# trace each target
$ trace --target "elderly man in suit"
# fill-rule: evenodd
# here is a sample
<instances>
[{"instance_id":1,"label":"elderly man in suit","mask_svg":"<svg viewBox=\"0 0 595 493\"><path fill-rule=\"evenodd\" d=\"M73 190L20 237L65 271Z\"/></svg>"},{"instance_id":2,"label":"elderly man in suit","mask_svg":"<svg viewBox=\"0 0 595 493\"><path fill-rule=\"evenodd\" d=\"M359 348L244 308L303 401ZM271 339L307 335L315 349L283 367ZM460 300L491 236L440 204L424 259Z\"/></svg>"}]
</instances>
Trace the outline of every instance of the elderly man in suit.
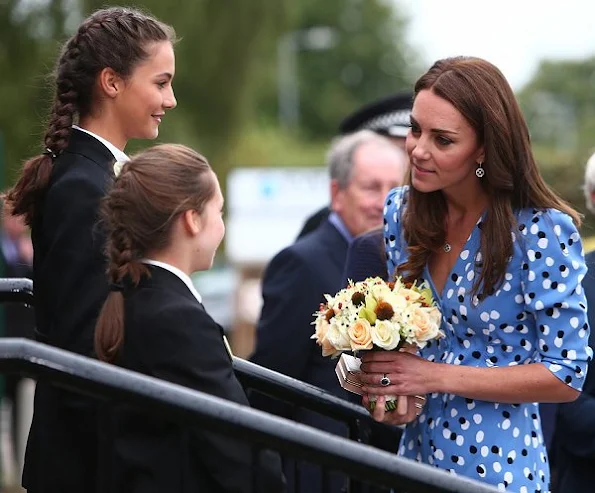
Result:
<instances>
[{"instance_id":1,"label":"elderly man in suit","mask_svg":"<svg viewBox=\"0 0 595 493\"><path fill-rule=\"evenodd\" d=\"M595 361L591 359L582 393L576 401L569 403L559 404L554 438L555 456L556 486L552 489L557 493L573 493L593 491L595 487ZM590 333L589 344L593 349L595 341L595 252L589 252L585 258L588 268L588 272L582 283L587 300L588 320L591 329ZM587 162L584 188L587 208L595 214L595 153Z\"/></svg>"},{"instance_id":2,"label":"elderly man in suit","mask_svg":"<svg viewBox=\"0 0 595 493\"><path fill-rule=\"evenodd\" d=\"M263 306L257 329L256 348L251 360L258 364L327 390L338 396L345 397L345 393L339 385L334 370L336 361L322 357L320 349L310 337L313 332L313 314L324 299L324 293L333 294L343 287L342 277L348 246L355 236L382 224L384 200L390 189L402 183L407 167L406 154L386 138L367 129L336 139L327 157L331 181L331 213L317 229L277 254L266 268L263 281ZM255 397L252 402L256 406L335 433L344 434L345 430L335 422L303 412L295 413ZM314 474L303 468L302 491L312 493L318 491L319 484ZM330 491L340 491L334 486ZM285 471L291 477L292 471Z\"/></svg>"},{"instance_id":3,"label":"elderly man in suit","mask_svg":"<svg viewBox=\"0 0 595 493\"><path fill-rule=\"evenodd\" d=\"M399 92L369 103L359 108L344 119L340 124L338 129L340 135L347 135L362 130L370 130L389 139L394 144L404 150L406 137L410 126L410 116L413 99L412 92ZM316 229L328 216L331 208L326 206L308 217L298 235L298 239Z\"/></svg>"}]
</instances>

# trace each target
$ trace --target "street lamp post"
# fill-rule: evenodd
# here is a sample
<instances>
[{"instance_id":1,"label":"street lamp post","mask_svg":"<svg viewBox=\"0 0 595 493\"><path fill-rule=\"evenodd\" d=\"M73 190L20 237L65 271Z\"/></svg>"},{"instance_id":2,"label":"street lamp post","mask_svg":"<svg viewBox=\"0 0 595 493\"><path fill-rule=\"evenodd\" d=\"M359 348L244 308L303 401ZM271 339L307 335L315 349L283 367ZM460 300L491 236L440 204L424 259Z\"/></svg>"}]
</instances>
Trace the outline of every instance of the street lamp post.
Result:
<instances>
[{"instance_id":1,"label":"street lamp post","mask_svg":"<svg viewBox=\"0 0 595 493\"><path fill-rule=\"evenodd\" d=\"M303 30L293 31L283 34L280 39L277 46L278 72L278 107L280 124L286 128L295 128L299 123L300 107L297 69L297 52L303 49L310 50L324 50L332 48L337 42L337 34L335 29L325 26L319 26Z\"/></svg>"}]
</instances>

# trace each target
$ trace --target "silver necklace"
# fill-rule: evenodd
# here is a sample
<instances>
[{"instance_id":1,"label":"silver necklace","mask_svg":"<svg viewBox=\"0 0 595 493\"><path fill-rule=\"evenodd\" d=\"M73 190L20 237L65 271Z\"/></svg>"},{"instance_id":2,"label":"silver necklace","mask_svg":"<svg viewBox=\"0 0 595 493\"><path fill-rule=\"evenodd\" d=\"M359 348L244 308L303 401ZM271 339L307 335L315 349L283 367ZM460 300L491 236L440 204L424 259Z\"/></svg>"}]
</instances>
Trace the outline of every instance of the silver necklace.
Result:
<instances>
[{"instance_id":1,"label":"silver necklace","mask_svg":"<svg viewBox=\"0 0 595 493\"><path fill-rule=\"evenodd\" d=\"M451 244L447 242L447 243L444 244L442 248L445 253L449 253L450 252L452 248Z\"/></svg>"}]
</instances>

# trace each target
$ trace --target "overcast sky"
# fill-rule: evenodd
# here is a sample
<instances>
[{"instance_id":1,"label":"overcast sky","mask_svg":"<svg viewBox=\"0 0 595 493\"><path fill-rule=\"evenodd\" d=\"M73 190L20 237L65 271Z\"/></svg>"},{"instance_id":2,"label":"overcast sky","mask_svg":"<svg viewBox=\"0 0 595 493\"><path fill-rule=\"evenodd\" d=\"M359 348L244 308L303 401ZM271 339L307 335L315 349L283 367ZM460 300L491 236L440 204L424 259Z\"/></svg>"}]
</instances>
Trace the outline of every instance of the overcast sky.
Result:
<instances>
[{"instance_id":1,"label":"overcast sky","mask_svg":"<svg viewBox=\"0 0 595 493\"><path fill-rule=\"evenodd\" d=\"M537 67L540 59L577 59L595 55L595 0L567 0L563 2L550 0L499 0L495 1L477 0L390 0L408 14L411 20L407 38L423 55L424 67L429 67L432 62L440 58L457 55L470 55L485 58L500 68L516 91L530 79Z\"/></svg>"}]
</instances>

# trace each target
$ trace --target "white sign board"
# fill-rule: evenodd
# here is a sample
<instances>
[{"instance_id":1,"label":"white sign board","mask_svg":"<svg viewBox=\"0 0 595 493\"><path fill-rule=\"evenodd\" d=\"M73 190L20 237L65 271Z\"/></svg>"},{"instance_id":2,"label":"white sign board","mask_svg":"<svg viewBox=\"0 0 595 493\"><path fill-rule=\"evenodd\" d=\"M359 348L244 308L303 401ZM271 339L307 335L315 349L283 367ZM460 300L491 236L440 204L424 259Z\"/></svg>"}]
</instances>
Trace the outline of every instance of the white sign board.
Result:
<instances>
[{"instance_id":1,"label":"white sign board","mask_svg":"<svg viewBox=\"0 0 595 493\"><path fill-rule=\"evenodd\" d=\"M307 217L316 211L330 203L330 186L327 168L240 168L234 170L228 175L226 205L228 213L226 220L227 229L225 242L226 254L231 263L264 265L280 250L294 242Z\"/></svg>"}]
</instances>

